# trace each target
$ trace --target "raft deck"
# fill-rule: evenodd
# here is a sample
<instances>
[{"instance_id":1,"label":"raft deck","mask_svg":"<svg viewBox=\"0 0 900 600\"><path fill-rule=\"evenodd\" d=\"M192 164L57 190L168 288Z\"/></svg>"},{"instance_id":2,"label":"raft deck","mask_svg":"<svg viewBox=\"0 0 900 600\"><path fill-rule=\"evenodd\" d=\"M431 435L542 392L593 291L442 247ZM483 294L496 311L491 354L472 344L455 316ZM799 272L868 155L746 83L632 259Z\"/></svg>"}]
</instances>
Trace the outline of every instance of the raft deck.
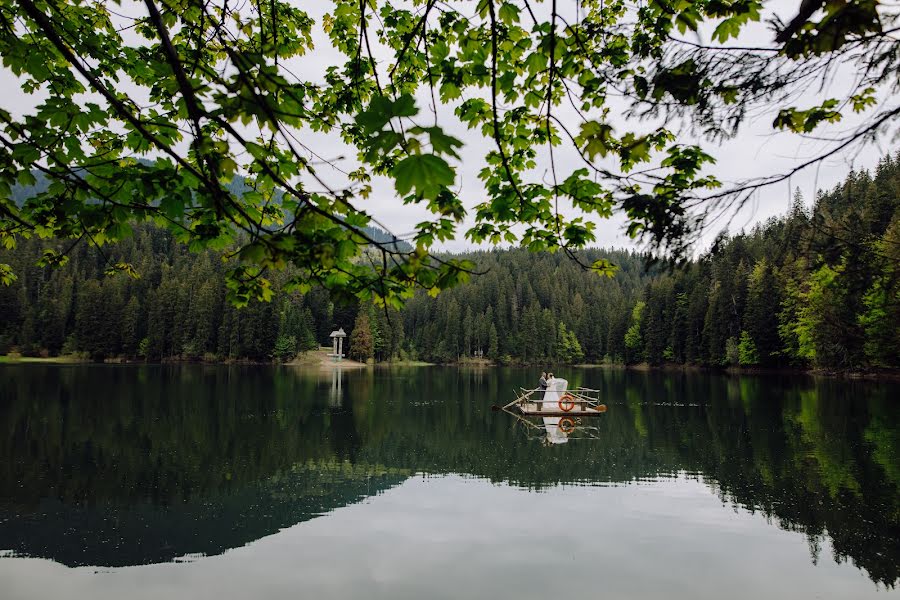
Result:
<instances>
[{"instance_id":1,"label":"raft deck","mask_svg":"<svg viewBox=\"0 0 900 600\"><path fill-rule=\"evenodd\" d=\"M504 409L517 411L523 415L556 417L569 416L595 416L606 412L606 406L600 402L599 395L600 391L586 388L579 388L572 390L567 389L568 382L563 379L554 379L546 390L535 389L527 390L521 388L515 400L507 404Z\"/></svg>"}]
</instances>

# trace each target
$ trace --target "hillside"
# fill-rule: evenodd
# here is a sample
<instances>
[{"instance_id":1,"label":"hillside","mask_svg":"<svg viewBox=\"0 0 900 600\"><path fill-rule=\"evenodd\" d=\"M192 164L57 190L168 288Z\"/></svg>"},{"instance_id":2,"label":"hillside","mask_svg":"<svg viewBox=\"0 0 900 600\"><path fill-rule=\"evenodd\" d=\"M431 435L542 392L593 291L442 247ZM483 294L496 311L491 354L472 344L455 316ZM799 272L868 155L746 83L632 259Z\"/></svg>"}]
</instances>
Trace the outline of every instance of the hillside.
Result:
<instances>
[{"instance_id":1,"label":"hillside","mask_svg":"<svg viewBox=\"0 0 900 600\"><path fill-rule=\"evenodd\" d=\"M399 312L356 303L341 304L319 288L306 294L278 292L271 303L256 303L239 310L225 303L224 276L227 265L214 251L191 253L165 230L149 225L137 226L133 238L106 250L106 257L81 244L71 250L69 264L56 271L35 266L47 245L63 251L68 245L35 239L21 240L14 250L0 250L0 262L10 263L20 278L0 291L0 353L15 349L29 356L80 352L95 358L286 361L303 351L329 344L328 333L340 326L348 333L349 353L356 358L420 360L444 363L478 355L502 363L602 362L849 369L900 366L900 168L900 159L885 157L872 172L853 172L835 189L820 193L809 210L798 194L790 214L730 237L720 237L712 251L680 270L647 269L641 254L611 250L586 250L582 257L588 262L604 257L620 267L614 279L597 278L563 255L535 254L519 249L464 253L484 274L435 298L419 293ZM133 263L141 278L104 277L106 261ZM290 277L290 271L275 274L276 286Z\"/></svg>"}]
</instances>

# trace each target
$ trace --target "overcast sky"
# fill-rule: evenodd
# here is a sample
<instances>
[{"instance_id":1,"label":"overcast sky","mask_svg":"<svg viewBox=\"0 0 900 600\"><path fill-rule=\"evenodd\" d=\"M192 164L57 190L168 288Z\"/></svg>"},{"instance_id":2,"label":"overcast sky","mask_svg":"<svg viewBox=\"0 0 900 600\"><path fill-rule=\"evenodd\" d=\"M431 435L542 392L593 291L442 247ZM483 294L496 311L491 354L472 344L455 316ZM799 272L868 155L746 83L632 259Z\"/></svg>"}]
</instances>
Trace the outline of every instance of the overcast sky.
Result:
<instances>
[{"instance_id":1,"label":"overcast sky","mask_svg":"<svg viewBox=\"0 0 900 600\"><path fill-rule=\"evenodd\" d=\"M777 110L770 111L745 124L736 138L718 145L703 141L703 147L717 158L717 164L707 170L725 183L786 172L798 163L813 156L826 147L823 142L807 140L792 134L774 134L771 124ZM794 176L789 181L761 189L743 209L731 218L717 221L705 233L700 250L724 227L734 232L788 210L793 188L800 188L809 205L817 189L827 189L842 180L851 168L869 168L890 149L893 138L884 135L880 145L852 148ZM439 108L440 124L460 137L466 143L460 154L464 158L458 165L458 190L468 210L483 200L483 187L477 177L490 142L462 128L453 116L451 107ZM359 201L358 206L367 210L394 233L402 236L412 231L417 223L432 217L423 207L404 206L397 197L389 180L380 177L374 181L374 192L369 199ZM343 63L343 57L331 47L321 28L321 15L332 8L330 2L297 0L297 4L316 19L314 38L316 49L313 54L293 61L289 68L302 79L321 80L328 65ZM348 171L355 167L354 153L335 136L301 132L302 139L320 156L329 159L342 158L336 162ZM19 91L19 85L7 70L0 68L0 85L4 91L0 105L18 116L30 112L39 96L26 96ZM607 221L598 221L597 246L630 246L630 241L622 232L623 218L614 218ZM737 43L757 46L772 44L772 33L760 24L748 30ZM832 88L819 94L809 93L810 104L818 97L834 96L849 82L852 71L845 69L835 80ZM768 3L767 7L789 20L800 2L780 1ZM474 221L470 218L459 228L457 240L444 245L444 249L459 250L473 247L462 235ZM319 167L320 175L338 184L343 176L325 164ZM558 150L556 157L559 164L579 160L572 150ZM125 4L114 9L143 16L143 5ZM852 119L816 133L840 133L853 124ZM539 180L546 177L546 150L542 154L542 165L533 175ZM647 127L628 123L622 117L620 130ZM426 112L427 95L420 98L420 107ZM571 11L575 5L573 1L559 3ZM380 66L386 70L391 66L387 56ZM708 33L700 32L700 40L708 41ZM680 137L678 142L694 142L690 138ZM679 123L666 124L675 130Z\"/></svg>"}]
</instances>

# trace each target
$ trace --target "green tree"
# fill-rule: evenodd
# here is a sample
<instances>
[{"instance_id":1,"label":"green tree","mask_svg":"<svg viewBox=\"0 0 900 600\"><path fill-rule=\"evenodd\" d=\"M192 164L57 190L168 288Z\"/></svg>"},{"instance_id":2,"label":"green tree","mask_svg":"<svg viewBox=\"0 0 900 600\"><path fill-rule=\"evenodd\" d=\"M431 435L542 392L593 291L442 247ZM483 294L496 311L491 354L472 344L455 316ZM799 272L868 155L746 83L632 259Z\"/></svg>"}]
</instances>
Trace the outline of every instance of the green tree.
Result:
<instances>
[{"instance_id":1,"label":"green tree","mask_svg":"<svg viewBox=\"0 0 900 600\"><path fill-rule=\"evenodd\" d=\"M493 322L489 324L488 345L487 356L496 360L499 356L499 343L497 330Z\"/></svg>"},{"instance_id":2,"label":"green tree","mask_svg":"<svg viewBox=\"0 0 900 600\"><path fill-rule=\"evenodd\" d=\"M584 357L584 353L580 344L574 333L568 330L563 322L559 322L558 326L555 353L556 358L566 363L573 363L580 362Z\"/></svg>"},{"instance_id":3,"label":"green tree","mask_svg":"<svg viewBox=\"0 0 900 600\"><path fill-rule=\"evenodd\" d=\"M390 334L384 310L380 310L374 304L370 304L367 309L372 340L373 352L373 356L379 360L382 360L388 356L390 352Z\"/></svg>"},{"instance_id":4,"label":"green tree","mask_svg":"<svg viewBox=\"0 0 900 600\"><path fill-rule=\"evenodd\" d=\"M460 333L462 328L460 308L456 298L451 296L447 310L445 324L445 332L443 338L445 341L445 352L441 358L446 361L453 361L458 360L460 353Z\"/></svg>"},{"instance_id":5,"label":"green tree","mask_svg":"<svg viewBox=\"0 0 900 600\"><path fill-rule=\"evenodd\" d=\"M295 336L290 336L282 335L277 338L273 351L273 355L278 361L286 362L295 357L298 349L297 340Z\"/></svg>"},{"instance_id":6,"label":"green tree","mask_svg":"<svg viewBox=\"0 0 900 600\"><path fill-rule=\"evenodd\" d=\"M201 273L198 278L202 282L195 297L191 303L189 311L192 324L194 344L200 353L216 352L215 336L218 329L221 312L221 287L218 280L212 277L210 273Z\"/></svg>"},{"instance_id":7,"label":"green tree","mask_svg":"<svg viewBox=\"0 0 900 600\"><path fill-rule=\"evenodd\" d=\"M370 359L374 358L374 343L369 318L367 314L362 311L358 313L350 339L350 346L349 355L356 360L364 362Z\"/></svg>"},{"instance_id":8,"label":"green tree","mask_svg":"<svg viewBox=\"0 0 900 600\"><path fill-rule=\"evenodd\" d=\"M882 238L876 245L879 255L880 271L863 297L863 309L857 318L865 333L864 350L867 358L871 363L882 366L896 365L900 356L900 288L900 213L893 220Z\"/></svg>"},{"instance_id":9,"label":"green tree","mask_svg":"<svg viewBox=\"0 0 900 600\"><path fill-rule=\"evenodd\" d=\"M632 310L630 324L624 337L624 341L626 350L626 361L633 362L639 361L642 357L643 342L642 337L641 327L643 311L647 304L643 301L638 301Z\"/></svg>"},{"instance_id":10,"label":"green tree","mask_svg":"<svg viewBox=\"0 0 900 600\"><path fill-rule=\"evenodd\" d=\"M304 306L302 313L302 318L300 325L299 332L297 336L298 342L298 349L301 351L307 351L316 349L319 345L315 337L316 327L315 321L309 306Z\"/></svg>"},{"instance_id":11,"label":"green tree","mask_svg":"<svg viewBox=\"0 0 900 600\"><path fill-rule=\"evenodd\" d=\"M880 90L892 87L900 56L891 27L895 20L873 0L807 3L787 26L772 20L769 45L725 47L763 16L762 0L723 3L690 0L676 4L652 0L631 11L616 3L586 2L575 15L557 13L557 4L536 13L522 0L451 3L336 0L319 19L285 0L245 4L193 0L147 0L127 6L47 0L3 0L0 36L0 56L25 93L41 90L32 108L1 106L0 243L38 234L103 245L128 239L136 222L153 219L194 250L228 248L237 259L227 267L227 300L237 305L273 298L276 284L303 291L313 285L398 307L419 288L440 291L468 279L471 262L430 255L432 244L454 237L467 212L456 191L462 143L443 128L441 118L450 113L489 145L476 169L486 192L465 235L474 242L518 242L532 250L574 250L594 241L594 223L584 216L564 217L554 207L563 198L591 219L609 218L618 208L630 235L642 237L660 251L683 256L697 220L689 211L717 181L703 170L713 159L700 144L684 144L664 124L689 121L713 144L732 133L763 104L776 107L773 128L806 134L852 110L863 114L859 124L815 159L868 136L900 112L895 102L876 102ZM434 215L416 226L414 249L371 233L368 213L360 208L376 175L392 180L398 202L418 203ZM320 159L294 132L315 131L342 140L359 160L336 185L319 180ZM791 106L798 93L829 81L831 63L848 62L863 74L840 98L818 98L809 106ZM552 186L533 168L541 151L554 163ZM436 122L423 125L418 98L430 96ZM24 204L9 197L15 187L41 188ZM682 40L681 36L711 29L709 46ZM615 267L601 257L584 266L607 276ZM744 198L745 187L717 191L715 200ZM135 274L131 262L108 262L107 271ZM68 249L46 255L47 267L63 265ZM343 58L338 65L308 57L323 50ZM15 276L10 263L1 263L0 282L9 285ZM300 79L289 65L303 59L311 71ZM564 144L582 160L555 161ZM627 110L611 110L608 98L621 96ZM628 112L654 121L612 121ZM277 277L289 264L299 267L289 279ZM571 102L580 109L570 118L560 106ZM247 338L245 347L260 351L262 340Z\"/></svg>"},{"instance_id":12,"label":"green tree","mask_svg":"<svg viewBox=\"0 0 900 600\"><path fill-rule=\"evenodd\" d=\"M760 356L758 350L754 341L750 334L746 331L742 331L738 347L738 361L740 365L745 366L760 364Z\"/></svg>"},{"instance_id":13,"label":"green tree","mask_svg":"<svg viewBox=\"0 0 900 600\"><path fill-rule=\"evenodd\" d=\"M844 299L846 292L840 278L845 268L843 264L833 268L825 264L811 274L807 291L801 294L802 301L795 330L799 344L799 352L800 356L822 366L847 367L853 364L852 350L848 341L855 335L851 330L857 326L857 322L849 322L840 315L845 306Z\"/></svg>"},{"instance_id":14,"label":"green tree","mask_svg":"<svg viewBox=\"0 0 900 600\"><path fill-rule=\"evenodd\" d=\"M641 329L644 345L644 358L651 364L661 364L665 358L665 351L668 346L671 335L673 317L671 309L671 303L673 292L672 287L674 283L671 278L662 278L649 284L645 295L646 303L641 315Z\"/></svg>"},{"instance_id":15,"label":"green tree","mask_svg":"<svg viewBox=\"0 0 900 600\"><path fill-rule=\"evenodd\" d=\"M719 364L723 366L735 365L740 364L740 360L739 341L734 337L730 337L726 339L725 344L724 356Z\"/></svg>"},{"instance_id":16,"label":"green tree","mask_svg":"<svg viewBox=\"0 0 900 600\"><path fill-rule=\"evenodd\" d=\"M713 282L708 294L707 310L705 315L702 336L705 342L705 351L704 358L708 364L720 365L728 361L726 347L729 337L729 315L731 308L731 304L727 287L722 280L716 278Z\"/></svg>"},{"instance_id":17,"label":"green tree","mask_svg":"<svg viewBox=\"0 0 900 600\"><path fill-rule=\"evenodd\" d=\"M114 330L108 311L108 304L99 281L90 280L83 283L77 295L77 307L75 319L75 333L79 350L89 353L93 358L101 358L111 356L115 353L116 345L111 338Z\"/></svg>"},{"instance_id":18,"label":"green tree","mask_svg":"<svg viewBox=\"0 0 900 600\"><path fill-rule=\"evenodd\" d=\"M122 318L121 341L122 351L128 356L138 356L138 347L141 341L142 321L143 317L137 296L132 296L129 300L124 309Z\"/></svg>"},{"instance_id":19,"label":"green tree","mask_svg":"<svg viewBox=\"0 0 900 600\"><path fill-rule=\"evenodd\" d=\"M462 323L463 333L463 338L462 351L465 356L471 356L473 349L473 338L476 324L472 312L471 307L467 305Z\"/></svg>"},{"instance_id":20,"label":"green tree","mask_svg":"<svg viewBox=\"0 0 900 600\"><path fill-rule=\"evenodd\" d=\"M780 301L780 295L775 274L764 257L754 267L749 277L747 303L743 318L745 329L741 335L741 343L744 343L744 331L748 335L758 353L757 362L766 363L771 363L779 351L778 316Z\"/></svg>"}]
</instances>

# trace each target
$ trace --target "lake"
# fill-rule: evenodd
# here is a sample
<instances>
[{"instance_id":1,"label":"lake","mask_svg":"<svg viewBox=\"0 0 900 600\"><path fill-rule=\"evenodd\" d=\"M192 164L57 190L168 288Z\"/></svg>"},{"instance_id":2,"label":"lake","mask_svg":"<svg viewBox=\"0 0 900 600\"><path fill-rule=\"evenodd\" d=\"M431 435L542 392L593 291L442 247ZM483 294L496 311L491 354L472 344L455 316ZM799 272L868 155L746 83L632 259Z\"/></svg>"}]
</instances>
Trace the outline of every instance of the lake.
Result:
<instances>
[{"instance_id":1,"label":"lake","mask_svg":"<svg viewBox=\"0 0 900 600\"><path fill-rule=\"evenodd\" d=\"M430 368L304 371L286 367L21 365L0 365L0 594L3 599L240 598L615 598L624 599L897 598L900 571L900 384L780 376L750 377L630 372L598 369L555 369L570 385L598 388L609 410L603 415L583 418L561 444L551 442L539 419L523 420L490 407L511 401L514 389L536 385L537 370Z\"/></svg>"}]
</instances>

